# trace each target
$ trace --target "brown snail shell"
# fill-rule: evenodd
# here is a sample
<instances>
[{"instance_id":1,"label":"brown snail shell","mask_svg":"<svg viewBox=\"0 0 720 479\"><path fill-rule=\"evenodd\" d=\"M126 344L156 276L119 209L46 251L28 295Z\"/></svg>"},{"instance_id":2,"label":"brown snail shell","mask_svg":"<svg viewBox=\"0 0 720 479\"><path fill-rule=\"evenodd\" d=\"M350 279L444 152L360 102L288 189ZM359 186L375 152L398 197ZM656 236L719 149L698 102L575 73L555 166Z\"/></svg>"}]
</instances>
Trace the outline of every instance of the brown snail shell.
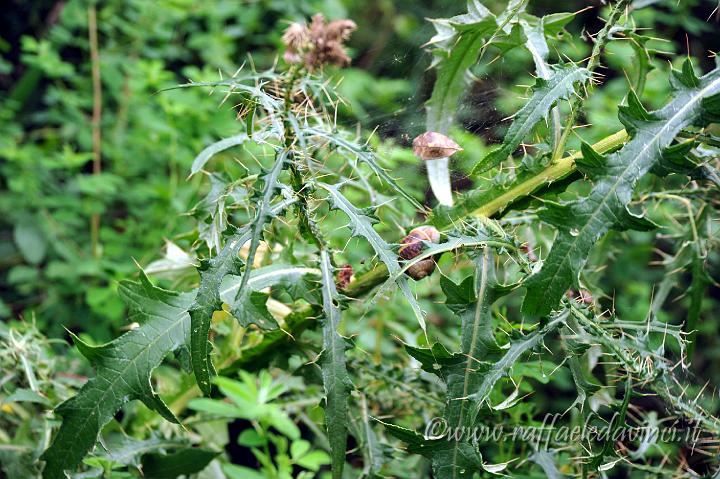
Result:
<instances>
[{"instance_id":1,"label":"brown snail shell","mask_svg":"<svg viewBox=\"0 0 720 479\"><path fill-rule=\"evenodd\" d=\"M413 141L413 153L419 158L424 161L431 160L435 160L443 158L447 158L451 156L462 149L457 143L447 136L437 132L428 131L416 137Z\"/></svg>"},{"instance_id":2,"label":"brown snail shell","mask_svg":"<svg viewBox=\"0 0 720 479\"><path fill-rule=\"evenodd\" d=\"M415 228L401 241L401 245L398 251L399 257L404 260L408 261L418 256L422 251L424 246L423 242L426 241L434 243L439 243L440 239L440 232L434 227L425 225ZM406 270L406 274L415 280L419 280L429 275L434 271L436 264L434 258L430 257L422 260L412 265Z\"/></svg>"},{"instance_id":3,"label":"brown snail shell","mask_svg":"<svg viewBox=\"0 0 720 479\"><path fill-rule=\"evenodd\" d=\"M416 263L411 266L406 270L406 274L416 281L420 280L433 273L435 269L436 265L434 258L427 258Z\"/></svg>"}]
</instances>

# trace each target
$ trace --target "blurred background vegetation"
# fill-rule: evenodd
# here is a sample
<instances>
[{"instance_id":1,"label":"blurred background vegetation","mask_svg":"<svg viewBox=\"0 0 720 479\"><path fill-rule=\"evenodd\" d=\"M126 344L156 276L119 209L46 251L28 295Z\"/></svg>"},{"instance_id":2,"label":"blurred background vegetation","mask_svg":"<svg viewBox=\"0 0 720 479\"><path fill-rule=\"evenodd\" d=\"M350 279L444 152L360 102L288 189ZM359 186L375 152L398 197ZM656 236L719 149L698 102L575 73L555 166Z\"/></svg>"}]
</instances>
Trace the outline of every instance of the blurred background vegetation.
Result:
<instances>
[{"instance_id":1,"label":"blurred background vegetation","mask_svg":"<svg viewBox=\"0 0 720 479\"><path fill-rule=\"evenodd\" d=\"M429 56L421 47L434 33L426 18L447 17L464 11L464 2L455 0L108 0L95 3L101 103L94 96L87 0L45 1L11 0L4 5L0 33L0 319L35 323L45 337L68 338L63 328L92 336L97 342L110 340L126 327L125 306L116 294L117 280L137 274L136 262L144 267L160 257L166 239L183 246L189 241L196 221L186 214L208 191L200 176L185 180L194 156L206 145L239 131L232 105L222 105L204 89L159 91L185 82L225 78L250 61L260 70L273 65L282 49L280 37L290 21L302 21L319 11L329 19L350 18L359 25L349 42L352 65L337 75L346 104L340 108L338 122L348 127L359 126L366 135L376 129L372 140L389 171L400 171L411 192L433 205L424 174L408 149L411 138L425 130L423 106L433 82ZM519 49L477 67L476 78L462 106L455 138L466 148L456 164L455 186L461 190L472 187L461 171L481 158L501 136L504 120L517 109L532 82L532 58ZM717 0L636 0L637 14L639 26L669 41L654 41L657 56L642 99L653 108L667 99L669 60L679 63L689 51L705 72L713 62L705 53L719 48ZM649 310L655 284L661 280L665 269L653 267L656 246L640 234L632 234L622 251L608 247L612 233L594 253L612 258L603 274L603 290L619 292L615 306L622 317L643 318ZM616 109L634 69L632 47L614 42L606 59L605 86L589 99L586 140L593 141L620 128ZM566 37L551 47L554 58L584 59L591 49L585 35L602 27L603 1L531 1L528 10L538 16L557 11L581 11L567 27ZM720 288L710 285L693 370L706 378L720 375L717 313L720 309ZM394 345L374 345L373 330L360 331L360 341L378 349ZM101 123L93 130L93 108L101 105ZM711 277L718 278L719 258L710 258ZM98 159L93 147L93 131L101 133ZM682 297L674 305L680 318L687 307ZM71 376L56 386L61 389L77 385ZM484 1L492 10L502 9L504 2ZM34 353L44 359L47 352L39 346ZM394 305L386 310L388 315L400 315ZM37 332L25 332L31 343Z\"/></svg>"}]
</instances>

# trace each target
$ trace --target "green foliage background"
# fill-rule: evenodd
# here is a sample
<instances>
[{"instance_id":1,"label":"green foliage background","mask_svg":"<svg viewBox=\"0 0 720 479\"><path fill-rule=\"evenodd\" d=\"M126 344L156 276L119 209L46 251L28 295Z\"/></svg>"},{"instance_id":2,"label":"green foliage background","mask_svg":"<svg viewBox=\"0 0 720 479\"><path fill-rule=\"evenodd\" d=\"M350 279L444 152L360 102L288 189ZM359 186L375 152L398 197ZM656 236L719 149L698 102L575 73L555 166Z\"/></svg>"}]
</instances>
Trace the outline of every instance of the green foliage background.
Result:
<instances>
[{"instance_id":1,"label":"green foliage background","mask_svg":"<svg viewBox=\"0 0 720 479\"><path fill-rule=\"evenodd\" d=\"M409 150L410 140L425 129L423 105L430 95L433 77L429 56L421 47L434 33L426 18L448 17L464 10L464 2L399 0L211 0L109 0L96 3L102 85L102 173L93 175L93 95L86 0L13 2L4 11L0 31L0 314L7 337L10 326L20 328L37 348L22 356L8 354L1 366L10 370L23 358L32 358L38 371L66 368L74 374L89 374L90 368L78 360L79 355L57 339L69 340L68 330L94 345L113 339L127 327L128 309L118 293L120 280L138 276L138 269L161 257L165 239L189 249L194 239L195 217L186 214L209 190L200 175L186 179L193 159L206 145L239 132L232 104L221 105L203 89L162 90L187 81L212 81L230 75L249 61L260 71L273 65L282 51L281 36L288 23L322 12L329 19L352 18L359 26L348 44L354 63L343 71L338 90L347 102L339 108L338 123L378 132L370 140L387 168L417 197L433 205L424 172ZM526 86L534 83L532 57L516 48L496 60L473 67L477 79L461 103L453 135L465 148L454 165L458 171L467 171L495 147L509 123L504 120L523 106ZM719 49L716 2L659 0L633 16L640 26L671 41L653 43L659 54L644 89L643 102L650 110L662 106L670 93L667 79L671 64L679 68L689 48L700 70L709 71L713 62L705 52ZM602 290L617 294L601 300L622 318L643 319L651 308L654 290L666 272L657 266L655 237L645 233L626 234L622 249L611 243L620 233L611 232L592 252L604 264ZM589 97L586 121L595 126L584 139L590 143L621 128L616 109L633 80L637 65L632 47L618 42L610 45L602 92ZM414 319L407 306L386 302L366 324L347 330L376 360L369 372L403 384L402 372L381 365L400 354L394 337L413 337ZM709 379L720 376L720 341L717 334L720 289L711 282L706 291L691 374ZM319 450L310 452L281 411L268 406L257 419L264 428L280 430L291 442L274 446L311 470L327 463ZM603 26L598 16L605 11L602 2L590 2L592 8L579 14L567 27L569 36L552 55L579 60L588 56L591 47L582 35ZM441 337L457 338L444 309L436 304L442 297L438 278L420 286L433 291L422 301ZM693 278L680 275L674 296L678 298L662 311L659 320L676 325L687 314L690 298L680 295ZM37 372L53 405L82 383L73 375L60 380ZM281 379L260 378L263 388L299 395L304 385L281 375ZM220 414L226 423L244 416L238 411L221 410L209 399L191 405L194 410ZM0 441L30 447L40 426L36 424ZM162 427L143 406L130 406L126 414L136 426L145 422ZM355 265L368 256L368 249L349 247L342 257ZM529 7L537 16L557 10L557 2L538 0ZM713 251L707 261L709 277L720 278L720 258ZM556 408L546 389L537 391L536 403ZM99 239L94 246L90 228L93 215L100 217ZM570 1L562 4L563 11L578 11L588 6L588 2ZM245 398L232 397L230 383L219 386L242 410ZM397 235L396 217L388 213L384 228ZM568 375L555 386L567 394L574 388ZM232 163L235 156L225 151L214 161ZM249 472L229 469L227 477L251 477ZM0 418L0 424L19 427L23 420ZM378 391L385 405L397 406L387 392ZM408 400L397 414L409 415L415 407ZM469 178L455 177L458 188L469 188ZM104 457L87 465L110 469ZM226 447L226 437L206 446ZM485 2L493 11L505 3ZM369 428L368 423L355 423L353 429ZM288 380L283 389L270 382ZM384 325L387 337L375 336ZM189 381L173 377L167 384ZM311 386L309 396L321 394ZM160 280L166 288L177 284Z\"/></svg>"}]
</instances>

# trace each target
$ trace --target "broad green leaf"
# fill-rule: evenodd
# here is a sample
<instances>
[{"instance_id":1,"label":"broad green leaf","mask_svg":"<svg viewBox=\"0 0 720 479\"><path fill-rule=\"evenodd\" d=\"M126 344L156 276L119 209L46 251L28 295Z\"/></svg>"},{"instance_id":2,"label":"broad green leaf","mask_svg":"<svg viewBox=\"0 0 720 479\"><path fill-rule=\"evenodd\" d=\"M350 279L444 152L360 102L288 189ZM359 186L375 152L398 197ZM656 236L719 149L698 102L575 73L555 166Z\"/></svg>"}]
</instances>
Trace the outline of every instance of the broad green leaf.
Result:
<instances>
[{"instance_id":1,"label":"broad green leaf","mask_svg":"<svg viewBox=\"0 0 720 479\"><path fill-rule=\"evenodd\" d=\"M229 479L267 479L267 476L263 474L252 469L241 466L237 466L233 464L223 464L222 469Z\"/></svg>"},{"instance_id":2,"label":"broad green leaf","mask_svg":"<svg viewBox=\"0 0 720 479\"><path fill-rule=\"evenodd\" d=\"M141 400L147 407L156 411L169 421L178 422L174 415L153 390L151 383L151 373L168 354L189 343L190 321L188 310L193 301L194 293L177 293L156 288L142 272L139 283L125 281L120 284L119 290L129 307L132 319L141 325L109 343L99 346L91 346L74 337L78 349L96 367L96 376L88 381L75 396L61 404L55 412L63 418L62 424L51 445L41 457L47 463L42 476L47 479L60 479L65 477L64 470L73 470L96 442L100 430L124 404L132 400Z\"/></svg>"},{"instance_id":3,"label":"broad green leaf","mask_svg":"<svg viewBox=\"0 0 720 479\"><path fill-rule=\"evenodd\" d=\"M263 446L267 443L267 439L259 434L255 429L249 428L242 431L237 440L238 444L242 445L246 447L258 447Z\"/></svg>"},{"instance_id":4,"label":"broad green leaf","mask_svg":"<svg viewBox=\"0 0 720 479\"><path fill-rule=\"evenodd\" d=\"M290 455L292 459L296 459L306 454L311 448L311 444L307 441L303 440L297 440L292 443L290 447Z\"/></svg>"},{"instance_id":5,"label":"broad green leaf","mask_svg":"<svg viewBox=\"0 0 720 479\"><path fill-rule=\"evenodd\" d=\"M410 304L422 330L426 333L426 326L424 317L417 300L410 289L408 281L404 275L398 274L401 270L397 255L392 249L380 236L374 229L372 225L379 220L367 212L356 207L340 192L339 187L322 183L317 184L329 193L330 204L332 208L340 210L347 215L350 221L350 226L353 236L361 236L365 238L383 263L387 266L388 272L396 277L396 282Z\"/></svg>"},{"instance_id":6,"label":"broad green leaf","mask_svg":"<svg viewBox=\"0 0 720 479\"><path fill-rule=\"evenodd\" d=\"M296 462L299 466L312 471L318 471L320 468L322 466L330 463L331 459L327 453L323 451L319 450L315 450L297 459Z\"/></svg>"},{"instance_id":7,"label":"broad green leaf","mask_svg":"<svg viewBox=\"0 0 720 479\"><path fill-rule=\"evenodd\" d=\"M575 86L587 82L591 76L589 70L572 65L556 67L549 79L537 78L533 94L526 104L515 114L513 121L504 138L502 145L490 153L473 168L471 175L478 175L496 166L509 157L517 148L538 122L545 118L554 106L562 99L566 99L575 92Z\"/></svg>"},{"instance_id":8,"label":"broad green leaf","mask_svg":"<svg viewBox=\"0 0 720 479\"><path fill-rule=\"evenodd\" d=\"M256 411L243 408L221 401L205 398L195 398L190 401L188 405L191 409L213 415L221 417L236 418L255 419L256 415Z\"/></svg>"},{"instance_id":9,"label":"broad green leaf","mask_svg":"<svg viewBox=\"0 0 720 479\"><path fill-rule=\"evenodd\" d=\"M620 117L632 138L621 150L604 158L593 156L593 164L584 163L593 183L593 189L587 197L562 205L549 205L542 218L559 229L550 254L543 263L542 269L525 281L528 288L522 310L527 314L544 316L557 306L568 288L579 285L579 275L593 244L610 229L648 229L652 224L628 210L635 183L663 158L663 152L681 129L690 125L702 126L720 114L720 67L700 78L696 77L689 62L685 62L682 72L673 72L671 83L676 90L672 99L661 109L651 113L646 111L632 92L628 95L628 106L620 106Z\"/></svg>"},{"instance_id":10,"label":"broad green leaf","mask_svg":"<svg viewBox=\"0 0 720 479\"><path fill-rule=\"evenodd\" d=\"M0 402L2 405L11 403L16 402L28 402L40 404L46 406L50 406L51 404L49 400L45 397L41 395L37 392L30 389L18 388L13 393L9 395Z\"/></svg>"},{"instance_id":11,"label":"broad green leaf","mask_svg":"<svg viewBox=\"0 0 720 479\"><path fill-rule=\"evenodd\" d=\"M329 253L325 250L320 251L320 263L322 274L322 291L324 316L323 323L323 349L320 359L324 387L326 396L325 419L328 432L328 438L331 446L332 478L341 479L345 462L347 438L348 406L348 400L351 383L347 371L345 352L346 345L345 340L338 332L341 315L338 305L338 296Z\"/></svg>"}]
</instances>

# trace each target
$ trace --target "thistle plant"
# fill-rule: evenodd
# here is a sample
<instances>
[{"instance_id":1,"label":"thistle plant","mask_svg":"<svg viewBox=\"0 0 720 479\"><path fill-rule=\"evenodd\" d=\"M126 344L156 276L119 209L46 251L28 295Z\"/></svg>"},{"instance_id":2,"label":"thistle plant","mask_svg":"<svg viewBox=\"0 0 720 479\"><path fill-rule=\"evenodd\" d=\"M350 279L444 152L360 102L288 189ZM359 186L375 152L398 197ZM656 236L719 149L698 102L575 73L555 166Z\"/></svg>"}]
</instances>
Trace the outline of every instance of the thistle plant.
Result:
<instances>
[{"instance_id":1,"label":"thistle plant","mask_svg":"<svg viewBox=\"0 0 720 479\"><path fill-rule=\"evenodd\" d=\"M183 291L160 289L141 270L139 282L124 281L119 289L139 326L106 345L92 346L74 337L77 348L95 366L96 376L56 411L63 423L45 454L45 477L58 479L74 469L95 444L102 429L126 402L137 399L169 421L181 423L184 407L168 407L152 387L151 372L172 353L192 370L200 395L216 395L215 376L268 365L307 329L320 332L303 353L319 369L324 395L324 430L330 450L332 477L341 478L347 467L348 434L360 444L364 478L397 473L385 448L389 443L425 458L417 470L437 478L470 478L489 473L527 474L537 466L549 477L562 477L559 470L597 478L622 460L630 470L657 472L662 467L652 454L631 455L628 445L610 439L563 444L550 440L544 450L533 450L532 440L505 444L423 433L417 416L384 413L381 407L393 398L375 401L373 383L397 384L428 400L417 405L441 418L447 431L471 430L481 424L536 423L529 383L568 374L577 395L563 417L569 424L604 419L597 411L602 408L618 412L621 424L643 421L633 400L649 394L663 402L663 414L674 415L711 433L720 433L719 421L680 385L688 363L707 277L706 258L713 243L719 141L710 125L720 119L720 67L698 77L689 59L669 74L673 92L661 108L649 111L640 97L649 66L639 61L636 81L617 109L624 129L591 144L576 130L588 97L603 84L598 71L609 42L638 38L628 0L613 3L588 59L550 63L550 45L575 14L561 13L539 18L527 13L525 1L513 1L497 16L476 0L469 0L465 14L432 22L438 33L428 42L437 76L427 107L427 131L413 146L424 162L440 205L430 212L392 175L369 145L336 124L339 99L330 67L349 64L343 44L356 26L350 19L327 22L318 14L309 25L291 24L284 35L283 63L263 72L246 66L227 80L184 84L181 88L210 88L237 109L239 133L206 147L195 159L190 174L207 176L209 191L192 212L199 219L193 255L198 280ZM662 297L644 321L617 317L606 305L592 250L612 231L655 231L660 227L683 229L676 215L687 215L691 231L673 231L675 241L663 257L669 273L691 272L690 313L685 325L666 323L657 318L673 283L661 287ZM474 190L452 199L447 174L452 155L464 146L451 140L453 122L472 67L514 49L526 50L537 76L529 98L512 118L502 141L468 172L475 182ZM392 368L368 367L363 354L344 333L355 309L371 308L390 295L407 304L417 333L401 344L405 355L396 362L408 381L396 379ZM434 330L416 293L430 295L432 285L438 286L457 335L449 338ZM339 259L350 240L370 250L373 260L349 269ZM666 216L649 214L662 202L677 202L685 209L669 208ZM645 60L654 53L637 41L637 54ZM237 146L243 150L237 162L227 152ZM386 227L393 220L409 233ZM217 337L218 323L225 324L226 334ZM551 366L538 374L535 364ZM364 305L352 298L369 297Z\"/></svg>"}]
</instances>

